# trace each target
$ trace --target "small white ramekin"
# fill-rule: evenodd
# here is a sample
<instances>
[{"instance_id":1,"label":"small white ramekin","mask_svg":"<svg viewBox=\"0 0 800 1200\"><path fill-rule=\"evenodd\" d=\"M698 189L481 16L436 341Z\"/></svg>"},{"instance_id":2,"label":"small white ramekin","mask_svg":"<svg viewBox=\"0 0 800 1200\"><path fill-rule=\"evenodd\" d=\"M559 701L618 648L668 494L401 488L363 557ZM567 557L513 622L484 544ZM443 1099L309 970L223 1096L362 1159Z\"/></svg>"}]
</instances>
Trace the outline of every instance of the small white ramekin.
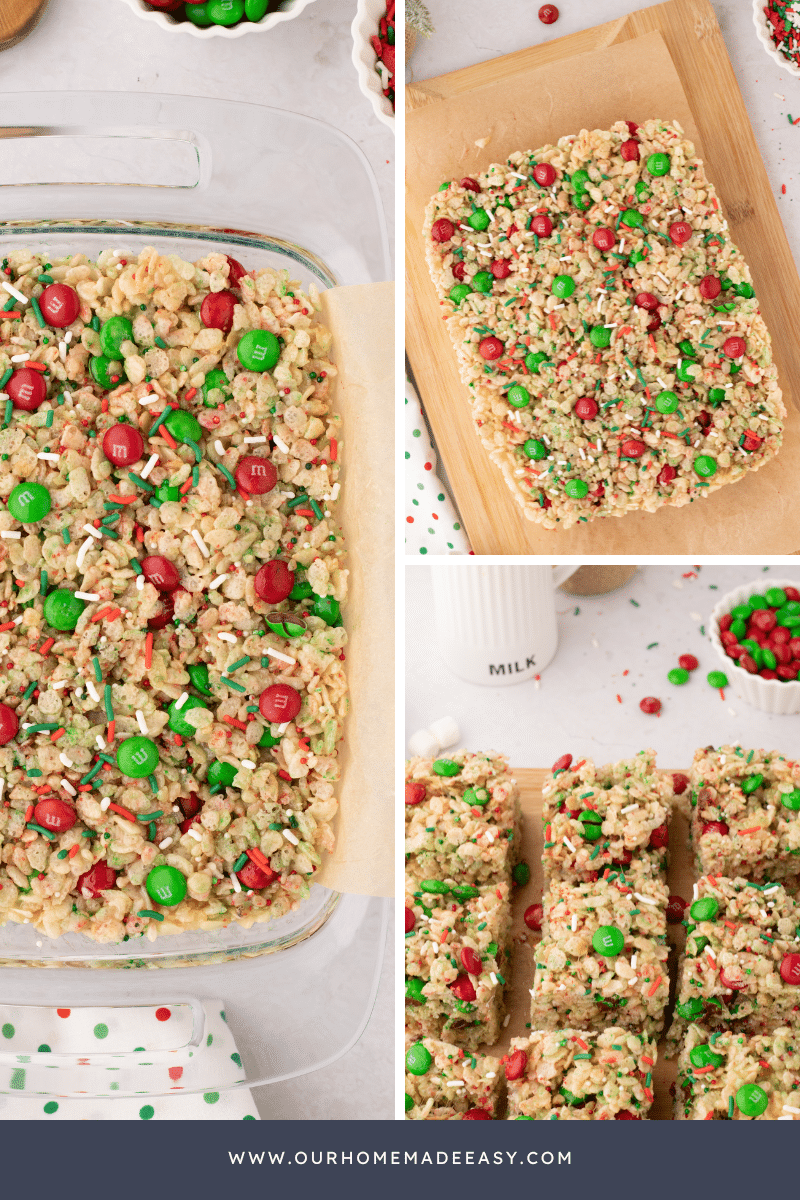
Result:
<instances>
[{"instance_id":1,"label":"small white ramekin","mask_svg":"<svg viewBox=\"0 0 800 1200\"><path fill-rule=\"evenodd\" d=\"M284 0L281 10L268 13L258 22L244 21L233 27L215 25L200 27L188 20L178 20L170 13L153 9L143 0L122 0L141 18L150 21L168 32L185 33L198 38L207 39L216 37L237 38L252 33L264 31L299 15L312 0Z\"/></svg>"},{"instance_id":2,"label":"small white ramekin","mask_svg":"<svg viewBox=\"0 0 800 1200\"><path fill-rule=\"evenodd\" d=\"M377 34L379 23L386 10L385 0L358 0L357 10L351 28L353 40L352 60L358 74L359 86L363 94L369 98L378 119L394 131L395 125L395 116L390 102L382 93L379 73L375 70L376 56L369 39Z\"/></svg>"},{"instance_id":3,"label":"small white ramekin","mask_svg":"<svg viewBox=\"0 0 800 1200\"><path fill-rule=\"evenodd\" d=\"M726 655L719 634L719 620L739 604L745 603L750 596L757 592L763 592L769 588L791 586L800 589L800 579L775 579L763 576L759 579L740 587L724 596L712 611L710 621L710 640L721 661L721 666L728 678L737 696L753 707L770 714L785 715L800 713L800 681L767 680L757 675L751 675Z\"/></svg>"},{"instance_id":4,"label":"small white ramekin","mask_svg":"<svg viewBox=\"0 0 800 1200\"><path fill-rule=\"evenodd\" d=\"M766 6L764 0L753 0L753 17L757 35L767 53L781 68L791 75L800 78L800 69L778 51L774 42L764 10Z\"/></svg>"}]
</instances>

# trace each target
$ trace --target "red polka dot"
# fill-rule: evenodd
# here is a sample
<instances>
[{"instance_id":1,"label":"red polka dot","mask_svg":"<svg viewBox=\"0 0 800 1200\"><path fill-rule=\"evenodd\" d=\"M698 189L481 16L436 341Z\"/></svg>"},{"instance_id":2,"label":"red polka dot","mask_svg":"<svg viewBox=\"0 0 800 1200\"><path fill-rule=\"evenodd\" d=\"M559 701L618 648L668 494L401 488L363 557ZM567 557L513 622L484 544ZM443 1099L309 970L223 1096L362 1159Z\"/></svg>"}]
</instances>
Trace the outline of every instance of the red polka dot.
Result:
<instances>
[{"instance_id":1,"label":"red polka dot","mask_svg":"<svg viewBox=\"0 0 800 1200\"><path fill-rule=\"evenodd\" d=\"M425 470L428 471L432 470L432 464L430 463L425 463Z\"/></svg>"},{"instance_id":2,"label":"red polka dot","mask_svg":"<svg viewBox=\"0 0 800 1200\"><path fill-rule=\"evenodd\" d=\"M172 1080L177 1080L181 1078L183 1073L183 1067L179 1066L174 1067L170 1067L168 1071L169 1075Z\"/></svg>"},{"instance_id":3,"label":"red polka dot","mask_svg":"<svg viewBox=\"0 0 800 1200\"><path fill-rule=\"evenodd\" d=\"M407 519L407 523L414 523L414 518L411 516L407 516L406 521Z\"/></svg>"},{"instance_id":4,"label":"red polka dot","mask_svg":"<svg viewBox=\"0 0 800 1200\"><path fill-rule=\"evenodd\" d=\"M169 1020L171 1016L171 1012L169 1008L165 1007L161 1007L156 1010L155 1015L156 1019L163 1022Z\"/></svg>"},{"instance_id":5,"label":"red polka dot","mask_svg":"<svg viewBox=\"0 0 800 1200\"><path fill-rule=\"evenodd\" d=\"M59 1008L56 1010L58 1016L62 1018L68 1018L71 1014L71 1009L67 1008Z\"/></svg>"},{"instance_id":6,"label":"red polka dot","mask_svg":"<svg viewBox=\"0 0 800 1200\"><path fill-rule=\"evenodd\" d=\"M438 514L434 513L432 513L432 519L437 520L439 519Z\"/></svg>"}]
</instances>

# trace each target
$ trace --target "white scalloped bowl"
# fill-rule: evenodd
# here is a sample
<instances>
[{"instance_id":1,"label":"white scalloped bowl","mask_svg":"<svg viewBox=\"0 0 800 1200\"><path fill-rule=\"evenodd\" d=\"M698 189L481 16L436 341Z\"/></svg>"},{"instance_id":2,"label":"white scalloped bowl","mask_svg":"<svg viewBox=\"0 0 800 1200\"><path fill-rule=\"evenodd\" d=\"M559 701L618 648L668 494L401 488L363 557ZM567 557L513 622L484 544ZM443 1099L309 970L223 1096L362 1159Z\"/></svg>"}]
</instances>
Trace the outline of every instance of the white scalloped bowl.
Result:
<instances>
[{"instance_id":1,"label":"white scalloped bowl","mask_svg":"<svg viewBox=\"0 0 800 1200\"><path fill-rule=\"evenodd\" d=\"M800 79L800 69L780 54L776 47L771 34L764 11L764 0L753 0L753 17L758 37L768 55L784 70L795 77Z\"/></svg>"},{"instance_id":2,"label":"white scalloped bowl","mask_svg":"<svg viewBox=\"0 0 800 1200\"><path fill-rule=\"evenodd\" d=\"M721 661L721 666L738 696L754 708L775 715L787 715L800 713L800 681L784 681L763 679L758 675L751 675L725 654L719 635L718 625L720 618L742 603L753 593L765 591L768 587L782 587L791 586L800 589L800 577L790 580L769 578L766 582L763 575L761 579L742 586L724 596L711 612L710 640Z\"/></svg>"},{"instance_id":3,"label":"white scalloped bowl","mask_svg":"<svg viewBox=\"0 0 800 1200\"><path fill-rule=\"evenodd\" d=\"M386 9L385 0L358 0L357 11L351 27L353 41L352 60L358 75L360 91L369 98L378 119L394 131L395 125L395 114L389 101L382 93L379 74L375 71L376 56L369 39L377 33L380 20Z\"/></svg>"},{"instance_id":4,"label":"white scalloped bowl","mask_svg":"<svg viewBox=\"0 0 800 1200\"><path fill-rule=\"evenodd\" d=\"M152 9L144 0L121 0L138 16L169 32L187 33L192 36L205 39L217 37L236 38L252 33L264 31L274 27L299 15L313 0L282 0L281 10L268 13L258 22L243 21L233 27L214 25L202 28L185 19L178 20L172 14Z\"/></svg>"}]
</instances>

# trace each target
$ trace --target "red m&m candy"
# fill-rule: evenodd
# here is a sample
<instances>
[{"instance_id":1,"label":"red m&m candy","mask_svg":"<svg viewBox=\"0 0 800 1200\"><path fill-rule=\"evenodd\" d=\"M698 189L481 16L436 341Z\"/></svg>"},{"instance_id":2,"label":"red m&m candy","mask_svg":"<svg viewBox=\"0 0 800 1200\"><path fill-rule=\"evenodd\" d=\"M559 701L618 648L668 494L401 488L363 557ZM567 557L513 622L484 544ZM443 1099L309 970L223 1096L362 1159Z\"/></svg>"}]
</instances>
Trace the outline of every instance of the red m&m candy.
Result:
<instances>
[{"instance_id":1,"label":"red m&m candy","mask_svg":"<svg viewBox=\"0 0 800 1200\"><path fill-rule=\"evenodd\" d=\"M667 485L676 477L677 473L676 469L669 464L665 464L662 468L657 478L657 483L662 487Z\"/></svg>"},{"instance_id":2,"label":"red m&m candy","mask_svg":"<svg viewBox=\"0 0 800 1200\"><path fill-rule=\"evenodd\" d=\"M650 837L649 846L655 848L664 848L668 846L669 838L668 825L664 823L653 830Z\"/></svg>"},{"instance_id":3,"label":"red m&m candy","mask_svg":"<svg viewBox=\"0 0 800 1200\"><path fill-rule=\"evenodd\" d=\"M692 235L693 231L691 225L684 221L676 221L671 224L669 228L669 236L673 243L677 245L681 245L687 242Z\"/></svg>"},{"instance_id":4,"label":"red m&m candy","mask_svg":"<svg viewBox=\"0 0 800 1200\"><path fill-rule=\"evenodd\" d=\"M493 262L490 269L494 278L501 279L509 277L511 273L511 265L506 259L501 259Z\"/></svg>"},{"instance_id":5,"label":"red m&m candy","mask_svg":"<svg viewBox=\"0 0 800 1200\"><path fill-rule=\"evenodd\" d=\"M600 250L605 251L612 249L616 243L616 239L613 230L607 227L597 227L592 236L593 245Z\"/></svg>"},{"instance_id":6,"label":"red m&m candy","mask_svg":"<svg viewBox=\"0 0 800 1200\"><path fill-rule=\"evenodd\" d=\"M148 629L155 630L163 628L173 619L174 612L175 598L179 592L184 592L187 590L179 586L173 590L161 593L161 608L154 616L148 619Z\"/></svg>"},{"instance_id":7,"label":"red m&m candy","mask_svg":"<svg viewBox=\"0 0 800 1200\"><path fill-rule=\"evenodd\" d=\"M687 789L690 782L689 778L685 774L676 772L672 774L673 792L676 795L682 795Z\"/></svg>"},{"instance_id":8,"label":"red m&m candy","mask_svg":"<svg viewBox=\"0 0 800 1200\"><path fill-rule=\"evenodd\" d=\"M623 441L621 447L622 455L627 458L638 458L645 454L647 448L645 443L635 439L630 438Z\"/></svg>"},{"instance_id":9,"label":"red m&m candy","mask_svg":"<svg viewBox=\"0 0 800 1200\"><path fill-rule=\"evenodd\" d=\"M266 494L274 488L278 478L276 469L268 459L253 455L249 455L242 458L237 465L234 472L237 484L249 493L258 494Z\"/></svg>"},{"instance_id":10,"label":"red m&m candy","mask_svg":"<svg viewBox=\"0 0 800 1200\"><path fill-rule=\"evenodd\" d=\"M783 958L780 967L780 974L782 979L787 983L793 985L800 985L800 954L796 953L786 953Z\"/></svg>"},{"instance_id":11,"label":"red m&m candy","mask_svg":"<svg viewBox=\"0 0 800 1200\"><path fill-rule=\"evenodd\" d=\"M724 822L712 821L704 824L701 831L701 836L711 833L716 833L722 836L728 835L729 827Z\"/></svg>"},{"instance_id":12,"label":"red m&m candy","mask_svg":"<svg viewBox=\"0 0 800 1200\"><path fill-rule=\"evenodd\" d=\"M559 15L559 10L554 4L545 4L538 10L538 16L540 21L545 24L551 24L557 22Z\"/></svg>"},{"instance_id":13,"label":"red m&m candy","mask_svg":"<svg viewBox=\"0 0 800 1200\"><path fill-rule=\"evenodd\" d=\"M421 803L426 797L426 789L424 783L417 781L405 783L405 805L415 805Z\"/></svg>"},{"instance_id":14,"label":"red m&m candy","mask_svg":"<svg viewBox=\"0 0 800 1200\"><path fill-rule=\"evenodd\" d=\"M463 282L466 274L466 264L462 261L458 261L451 267L454 278L460 282Z\"/></svg>"},{"instance_id":15,"label":"red m&m candy","mask_svg":"<svg viewBox=\"0 0 800 1200\"><path fill-rule=\"evenodd\" d=\"M416 917L412 909L407 906L405 908L405 932L407 933L412 932L416 924Z\"/></svg>"},{"instance_id":16,"label":"red m&m candy","mask_svg":"<svg viewBox=\"0 0 800 1200\"><path fill-rule=\"evenodd\" d=\"M462 1120L479 1120L483 1121L492 1119L489 1114L483 1108L475 1107L477 1108L472 1108L463 1113L461 1117Z\"/></svg>"},{"instance_id":17,"label":"red m&m candy","mask_svg":"<svg viewBox=\"0 0 800 1200\"><path fill-rule=\"evenodd\" d=\"M47 390L45 381L41 373L29 368L23 368L15 371L5 387L5 391L11 399L14 407L26 411L34 411L46 400Z\"/></svg>"},{"instance_id":18,"label":"red m&m candy","mask_svg":"<svg viewBox=\"0 0 800 1200\"><path fill-rule=\"evenodd\" d=\"M460 186L466 190L469 190L479 194L481 189L478 181L471 177L465 177L460 180Z\"/></svg>"},{"instance_id":19,"label":"red m&m candy","mask_svg":"<svg viewBox=\"0 0 800 1200\"><path fill-rule=\"evenodd\" d=\"M179 572L174 564L161 555L148 555L141 560L142 572L146 580L162 592L172 592L179 586L180 580Z\"/></svg>"},{"instance_id":20,"label":"red m&m candy","mask_svg":"<svg viewBox=\"0 0 800 1200\"><path fill-rule=\"evenodd\" d=\"M225 256L229 269L229 283L233 286L238 286L242 278L248 273L239 261L229 256Z\"/></svg>"},{"instance_id":21,"label":"red m&m candy","mask_svg":"<svg viewBox=\"0 0 800 1200\"><path fill-rule=\"evenodd\" d=\"M259 701L259 710L263 718L272 723L283 723L293 720L299 712L301 707L301 699L297 689L285 684L275 684L266 688L261 694Z\"/></svg>"},{"instance_id":22,"label":"red m&m candy","mask_svg":"<svg viewBox=\"0 0 800 1200\"><path fill-rule=\"evenodd\" d=\"M655 295L644 292L636 294L633 302L639 307L649 311L655 311L659 306L659 301Z\"/></svg>"},{"instance_id":23,"label":"red m&m candy","mask_svg":"<svg viewBox=\"0 0 800 1200\"><path fill-rule=\"evenodd\" d=\"M464 1002L470 1002L475 1000L476 996L476 992L471 980L467 974L460 974L452 984L448 985L452 993L460 1000Z\"/></svg>"},{"instance_id":24,"label":"red m&m candy","mask_svg":"<svg viewBox=\"0 0 800 1200\"><path fill-rule=\"evenodd\" d=\"M551 769L553 773L568 769L573 760L571 754L565 754L555 761Z\"/></svg>"},{"instance_id":25,"label":"red m&m candy","mask_svg":"<svg viewBox=\"0 0 800 1200\"><path fill-rule=\"evenodd\" d=\"M465 970L470 974L478 976L482 973L482 961L480 956L476 951L469 947L463 947L461 951L461 962Z\"/></svg>"},{"instance_id":26,"label":"red m&m candy","mask_svg":"<svg viewBox=\"0 0 800 1200\"><path fill-rule=\"evenodd\" d=\"M636 122L628 120L625 123L631 136L635 135L638 130L639 126Z\"/></svg>"},{"instance_id":27,"label":"red m&m candy","mask_svg":"<svg viewBox=\"0 0 800 1200\"><path fill-rule=\"evenodd\" d=\"M722 289L720 279L716 276L709 274L700 281L699 288L700 294L707 299L715 299L720 293Z\"/></svg>"},{"instance_id":28,"label":"red m&m candy","mask_svg":"<svg viewBox=\"0 0 800 1200\"><path fill-rule=\"evenodd\" d=\"M87 890L93 899L99 897L103 891L109 890L115 887L117 872L104 861L99 861L78 879L76 888L82 896Z\"/></svg>"},{"instance_id":29,"label":"red m&m candy","mask_svg":"<svg viewBox=\"0 0 800 1200\"><path fill-rule=\"evenodd\" d=\"M640 701L639 706L641 711L647 714L658 714L661 710L662 704L659 698L653 697L645 697Z\"/></svg>"},{"instance_id":30,"label":"red m&m candy","mask_svg":"<svg viewBox=\"0 0 800 1200\"><path fill-rule=\"evenodd\" d=\"M727 357L734 359L742 357L745 353L746 349L746 342L741 336L732 336L727 338L723 346L723 351Z\"/></svg>"},{"instance_id":31,"label":"red m&m candy","mask_svg":"<svg viewBox=\"0 0 800 1200\"><path fill-rule=\"evenodd\" d=\"M77 815L72 806L62 800L53 798L40 801L34 808L33 822L51 831L59 833L67 831L76 823Z\"/></svg>"},{"instance_id":32,"label":"red m&m candy","mask_svg":"<svg viewBox=\"0 0 800 1200\"><path fill-rule=\"evenodd\" d=\"M257 573L254 579L254 588L259 599L271 604L279 603L288 597L294 586L295 578L295 573L289 569L288 564L279 558L264 563Z\"/></svg>"},{"instance_id":33,"label":"red m&m candy","mask_svg":"<svg viewBox=\"0 0 800 1200\"><path fill-rule=\"evenodd\" d=\"M451 221L445 218L440 218L432 224L431 235L435 242L443 243L451 239L455 231L455 226Z\"/></svg>"},{"instance_id":34,"label":"red m&m candy","mask_svg":"<svg viewBox=\"0 0 800 1200\"><path fill-rule=\"evenodd\" d=\"M634 139L628 139L621 144L620 151L623 160L628 161L638 161L640 152L639 142Z\"/></svg>"},{"instance_id":35,"label":"red m&m candy","mask_svg":"<svg viewBox=\"0 0 800 1200\"><path fill-rule=\"evenodd\" d=\"M525 1071L527 1064L527 1055L525 1051L520 1049L509 1054L505 1064L505 1072L507 1080L511 1081L522 1077Z\"/></svg>"},{"instance_id":36,"label":"red m&m candy","mask_svg":"<svg viewBox=\"0 0 800 1200\"><path fill-rule=\"evenodd\" d=\"M684 654L679 657L679 666L688 671L692 671L698 668L699 663L696 657L690 654Z\"/></svg>"},{"instance_id":37,"label":"red m&m candy","mask_svg":"<svg viewBox=\"0 0 800 1200\"><path fill-rule=\"evenodd\" d=\"M533 233L539 237L549 237L553 230L553 223L549 216L545 214L538 214L533 217L531 228Z\"/></svg>"},{"instance_id":38,"label":"red m&m candy","mask_svg":"<svg viewBox=\"0 0 800 1200\"><path fill-rule=\"evenodd\" d=\"M594 418L599 411L597 403L592 397L581 397L576 403L573 410L576 416L583 420L588 420Z\"/></svg>"},{"instance_id":39,"label":"red m&m candy","mask_svg":"<svg viewBox=\"0 0 800 1200\"><path fill-rule=\"evenodd\" d=\"M205 296L200 307L200 318L206 328L216 328L227 334L232 329L234 308L238 300L229 290L217 292L212 292Z\"/></svg>"},{"instance_id":40,"label":"red m&m candy","mask_svg":"<svg viewBox=\"0 0 800 1200\"><path fill-rule=\"evenodd\" d=\"M79 317L81 302L77 292L70 286L58 282L47 286L43 291L38 301L41 312L48 324L57 328L64 328L72 324Z\"/></svg>"},{"instance_id":41,"label":"red m&m candy","mask_svg":"<svg viewBox=\"0 0 800 1200\"><path fill-rule=\"evenodd\" d=\"M144 455L144 439L140 431L134 426L121 422L111 426L103 436L102 447L104 455L115 465L120 467L129 466L136 462Z\"/></svg>"},{"instance_id":42,"label":"red m&m candy","mask_svg":"<svg viewBox=\"0 0 800 1200\"><path fill-rule=\"evenodd\" d=\"M684 913L687 906L687 902L677 894L670 894L666 911L666 918L668 923L675 924L679 924L683 919Z\"/></svg>"},{"instance_id":43,"label":"red m&m candy","mask_svg":"<svg viewBox=\"0 0 800 1200\"><path fill-rule=\"evenodd\" d=\"M261 890L273 882L279 876L271 868L267 871L253 861L249 860L237 874L242 885L246 888L254 890Z\"/></svg>"},{"instance_id":44,"label":"red m&m candy","mask_svg":"<svg viewBox=\"0 0 800 1200\"><path fill-rule=\"evenodd\" d=\"M504 345L499 339L493 336L487 336L479 343L479 352L484 359L489 361L497 359L501 356L504 350Z\"/></svg>"},{"instance_id":45,"label":"red m&m candy","mask_svg":"<svg viewBox=\"0 0 800 1200\"><path fill-rule=\"evenodd\" d=\"M0 745L4 745L11 741L16 735L19 729L19 722L15 711L6 704L0 704Z\"/></svg>"},{"instance_id":46,"label":"red m&m candy","mask_svg":"<svg viewBox=\"0 0 800 1200\"><path fill-rule=\"evenodd\" d=\"M542 929L543 915L543 905L539 903L530 905L525 911L523 918L527 927L535 931L539 931Z\"/></svg>"},{"instance_id":47,"label":"red m&m candy","mask_svg":"<svg viewBox=\"0 0 800 1200\"><path fill-rule=\"evenodd\" d=\"M195 816L200 812L202 805L200 798L196 792L190 792L188 796L179 798L178 801L182 814L185 819L191 818Z\"/></svg>"},{"instance_id":48,"label":"red m&m candy","mask_svg":"<svg viewBox=\"0 0 800 1200\"><path fill-rule=\"evenodd\" d=\"M556 176L555 168L549 163L539 163L534 166L533 171L533 176L537 183L546 187L550 186L555 182Z\"/></svg>"}]
</instances>

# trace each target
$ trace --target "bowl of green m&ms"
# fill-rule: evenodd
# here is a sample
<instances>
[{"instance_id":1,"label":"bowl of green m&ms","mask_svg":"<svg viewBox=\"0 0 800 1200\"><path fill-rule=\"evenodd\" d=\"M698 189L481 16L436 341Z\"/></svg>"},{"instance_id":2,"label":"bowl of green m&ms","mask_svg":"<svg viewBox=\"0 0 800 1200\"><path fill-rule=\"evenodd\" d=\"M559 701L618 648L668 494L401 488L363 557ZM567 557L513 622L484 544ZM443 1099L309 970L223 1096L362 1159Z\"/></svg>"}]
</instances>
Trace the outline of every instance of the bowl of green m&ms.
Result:
<instances>
[{"instance_id":1,"label":"bowl of green m&ms","mask_svg":"<svg viewBox=\"0 0 800 1200\"><path fill-rule=\"evenodd\" d=\"M123 0L138 15L169 31L185 32L200 38L222 37L235 38L251 32L266 30L295 17L313 0L200 0L196 2L181 0Z\"/></svg>"},{"instance_id":2,"label":"bowl of green m&ms","mask_svg":"<svg viewBox=\"0 0 800 1200\"><path fill-rule=\"evenodd\" d=\"M800 714L800 580L771 580L763 577L759 580L739 587L722 598L711 614L710 639L721 661L732 688L745 702L762 711L777 715Z\"/></svg>"}]
</instances>

